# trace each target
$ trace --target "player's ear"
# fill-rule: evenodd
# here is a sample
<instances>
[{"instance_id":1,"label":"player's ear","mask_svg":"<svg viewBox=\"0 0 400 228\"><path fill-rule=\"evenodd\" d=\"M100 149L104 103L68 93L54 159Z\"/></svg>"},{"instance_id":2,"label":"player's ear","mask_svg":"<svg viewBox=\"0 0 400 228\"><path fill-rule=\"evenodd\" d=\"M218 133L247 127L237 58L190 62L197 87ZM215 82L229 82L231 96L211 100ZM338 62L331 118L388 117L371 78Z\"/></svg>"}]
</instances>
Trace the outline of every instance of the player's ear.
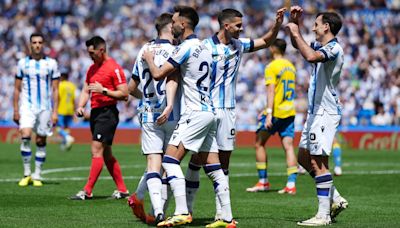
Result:
<instances>
[{"instance_id":1,"label":"player's ear","mask_svg":"<svg viewBox=\"0 0 400 228\"><path fill-rule=\"evenodd\" d=\"M325 23L324 26L324 30L328 31L329 32L330 31L330 27L329 23Z\"/></svg>"},{"instance_id":2,"label":"player's ear","mask_svg":"<svg viewBox=\"0 0 400 228\"><path fill-rule=\"evenodd\" d=\"M225 30L229 30L229 23L224 23L224 28Z\"/></svg>"}]
</instances>

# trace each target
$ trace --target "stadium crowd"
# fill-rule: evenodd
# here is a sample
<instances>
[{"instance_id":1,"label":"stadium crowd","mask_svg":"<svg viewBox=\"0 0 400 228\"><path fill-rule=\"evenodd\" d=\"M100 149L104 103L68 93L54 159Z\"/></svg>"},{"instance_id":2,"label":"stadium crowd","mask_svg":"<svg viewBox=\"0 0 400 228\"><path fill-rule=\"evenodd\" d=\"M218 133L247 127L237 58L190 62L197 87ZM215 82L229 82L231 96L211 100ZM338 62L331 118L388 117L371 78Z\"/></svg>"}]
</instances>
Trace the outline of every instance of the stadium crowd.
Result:
<instances>
[{"instance_id":1,"label":"stadium crowd","mask_svg":"<svg viewBox=\"0 0 400 228\"><path fill-rule=\"evenodd\" d=\"M153 19L162 12L170 12L174 5L186 1L156 0L151 1L143 0L110 1L104 0L66 0L62 1L50 0L41 1L37 0L5 0L0 2L0 72L0 121L11 121L13 115L11 94L14 88L17 60L28 53L28 40L32 32L39 31L45 34L49 48L45 50L46 54L58 60L60 71L69 73L71 81L81 88L88 68L92 61L86 52L85 41L93 35L99 35L106 38L108 45L108 53L123 67L129 79L135 58L142 45L156 36ZM338 37L345 51L345 63L343 73L341 77L339 93L343 104L343 112L342 125L347 126L359 125L368 126L379 126L400 125L400 49L400 0L379 1L351 0L341 1L304 0L298 1L306 11L302 22L306 40L311 41L316 37L311 30L315 13L322 10L333 9L342 14L344 18L343 28ZM219 29L215 13L224 8L234 8L244 13L244 32L241 36L255 38L273 25L275 10L284 4L284 0L266 1L259 0L247 1L231 0L210 1L192 0L185 3L197 7L200 17L197 33L201 39L209 37ZM239 72L237 91L237 122L240 129L254 129L258 114L265 104L266 100L264 80L264 67L272 59L268 50L244 56ZM296 117L296 126L301 126L305 117L304 113L307 106L307 93L310 64L304 61L291 45L288 45L287 56L294 63L298 71L296 85L296 104L298 113ZM138 124L137 106L138 100L130 98L128 102L120 102L119 106L121 122ZM286 39L290 44L289 37L283 28L277 37Z\"/></svg>"}]
</instances>

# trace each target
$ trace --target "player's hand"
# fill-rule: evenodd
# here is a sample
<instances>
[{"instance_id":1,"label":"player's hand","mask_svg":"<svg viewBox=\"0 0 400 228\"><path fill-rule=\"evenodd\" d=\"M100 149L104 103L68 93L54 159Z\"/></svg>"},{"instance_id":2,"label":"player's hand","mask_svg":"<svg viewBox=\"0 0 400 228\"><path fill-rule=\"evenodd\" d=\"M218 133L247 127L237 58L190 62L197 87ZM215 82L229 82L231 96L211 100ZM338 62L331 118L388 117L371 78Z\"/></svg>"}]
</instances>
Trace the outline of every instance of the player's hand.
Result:
<instances>
[{"instance_id":1,"label":"player's hand","mask_svg":"<svg viewBox=\"0 0 400 228\"><path fill-rule=\"evenodd\" d=\"M272 114L268 114L266 115L265 128L267 129L271 129L273 124L272 121Z\"/></svg>"},{"instance_id":2,"label":"player's hand","mask_svg":"<svg viewBox=\"0 0 400 228\"><path fill-rule=\"evenodd\" d=\"M82 107L78 107L75 112L76 116L79 117L84 117L84 108Z\"/></svg>"},{"instance_id":3,"label":"player's hand","mask_svg":"<svg viewBox=\"0 0 400 228\"><path fill-rule=\"evenodd\" d=\"M52 114L52 121L54 127L57 123L58 121L58 115L56 111L55 110Z\"/></svg>"},{"instance_id":4,"label":"player's hand","mask_svg":"<svg viewBox=\"0 0 400 228\"><path fill-rule=\"evenodd\" d=\"M152 50L148 48L143 52L142 57L142 59L146 61L147 62L152 61L154 58L154 54Z\"/></svg>"},{"instance_id":5,"label":"player's hand","mask_svg":"<svg viewBox=\"0 0 400 228\"><path fill-rule=\"evenodd\" d=\"M102 93L104 87L98 82L96 80L95 83L90 83L88 86L89 91L93 92Z\"/></svg>"},{"instance_id":6,"label":"player's hand","mask_svg":"<svg viewBox=\"0 0 400 228\"><path fill-rule=\"evenodd\" d=\"M292 6L290 9L289 23L290 22L292 22L298 24L299 18L302 16L303 10L300 6L296 5L297 6Z\"/></svg>"},{"instance_id":7,"label":"player's hand","mask_svg":"<svg viewBox=\"0 0 400 228\"><path fill-rule=\"evenodd\" d=\"M282 25L281 24L283 23L284 17L284 13L285 13L287 9L285 8L280 8L280 9L276 11L276 24Z\"/></svg>"},{"instance_id":8,"label":"player's hand","mask_svg":"<svg viewBox=\"0 0 400 228\"><path fill-rule=\"evenodd\" d=\"M299 29L298 25L292 22L289 22L285 27L287 28L292 35L297 34L299 34Z\"/></svg>"},{"instance_id":9,"label":"player's hand","mask_svg":"<svg viewBox=\"0 0 400 228\"><path fill-rule=\"evenodd\" d=\"M159 125L161 125L168 121L169 116L172 111L172 106L167 106L159 117L157 118L156 123Z\"/></svg>"},{"instance_id":10,"label":"player's hand","mask_svg":"<svg viewBox=\"0 0 400 228\"><path fill-rule=\"evenodd\" d=\"M19 125L20 115L18 111L15 111L13 115L13 121L18 125Z\"/></svg>"}]
</instances>

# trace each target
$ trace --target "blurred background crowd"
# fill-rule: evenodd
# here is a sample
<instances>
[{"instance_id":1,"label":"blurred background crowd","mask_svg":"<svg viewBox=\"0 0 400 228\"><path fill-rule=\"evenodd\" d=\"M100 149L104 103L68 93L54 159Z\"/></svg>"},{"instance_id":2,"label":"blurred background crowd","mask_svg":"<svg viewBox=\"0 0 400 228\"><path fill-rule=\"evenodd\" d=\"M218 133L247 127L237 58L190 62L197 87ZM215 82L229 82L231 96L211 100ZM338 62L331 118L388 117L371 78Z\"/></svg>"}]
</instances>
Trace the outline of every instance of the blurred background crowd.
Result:
<instances>
[{"instance_id":1,"label":"blurred background crowd","mask_svg":"<svg viewBox=\"0 0 400 228\"><path fill-rule=\"evenodd\" d=\"M81 88L85 79L86 70L93 63L86 52L85 41L93 35L100 35L106 39L109 53L125 70L125 74L129 81L136 55L144 43L154 38L156 34L153 21L160 13L171 12L174 4L186 4L196 7L200 16L200 22L196 31L199 38L204 39L214 34L219 28L215 13L225 8L235 8L244 14L244 30L242 37L256 38L267 32L274 22L276 10L284 5L284 0L265 1L261 0L246 1L232 0L200 0L182 1L160 0L30 0L1 0L0 5L0 87L0 121L12 121L12 100L17 60L29 53L29 36L36 31L40 31L46 36L47 46L44 53L58 60L60 71L69 73L71 81ZM291 2L301 5L305 10L301 26L306 41L311 42L315 37L311 30L316 13L320 11L335 10L343 15L344 23L338 38L345 52L345 63L339 86L339 92L343 106L342 126L381 126L400 125L400 28L400 0L345 0L341 1L327 0L301 0ZM264 107L266 100L264 80L264 68L271 60L268 49L244 55L239 72L237 90L237 121L240 129L254 129L258 114ZM278 36L288 41L287 56L295 65L298 71L296 89L296 104L298 113L296 117L296 126L302 126L307 106L307 94L310 66L292 46L283 26ZM119 103L121 123L138 125L137 100L130 97L128 102Z\"/></svg>"}]
</instances>

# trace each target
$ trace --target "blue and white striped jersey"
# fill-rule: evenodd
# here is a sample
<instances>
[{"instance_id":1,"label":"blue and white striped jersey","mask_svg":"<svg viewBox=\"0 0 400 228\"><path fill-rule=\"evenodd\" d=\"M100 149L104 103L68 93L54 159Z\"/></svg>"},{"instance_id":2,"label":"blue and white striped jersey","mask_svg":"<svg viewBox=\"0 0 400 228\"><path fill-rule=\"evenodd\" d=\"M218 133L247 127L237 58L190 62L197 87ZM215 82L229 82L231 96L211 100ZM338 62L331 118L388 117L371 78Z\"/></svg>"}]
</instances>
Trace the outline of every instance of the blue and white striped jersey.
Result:
<instances>
[{"instance_id":1,"label":"blue and white striped jersey","mask_svg":"<svg viewBox=\"0 0 400 228\"><path fill-rule=\"evenodd\" d=\"M318 42L314 42L310 45L315 51L319 51L323 53L325 57L323 62L314 63L312 69L308 92L308 97L309 105L308 112L312 114L321 114L325 111L330 114L341 114L341 106L338 95L336 91L344 61L343 49L339 44L336 38L334 38L325 45L323 46Z\"/></svg>"},{"instance_id":2,"label":"blue and white striped jersey","mask_svg":"<svg viewBox=\"0 0 400 228\"><path fill-rule=\"evenodd\" d=\"M172 56L167 60L175 67L180 67L182 78L181 83L183 90L182 90L184 98L185 109L187 108L198 111L208 111L213 112L213 107L210 92L210 79L211 53L207 47L193 34L185 39L175 50Z\"/></svg>"},{"instance_id":3,"label":"blue and white striped jersey","mask_svg":"<svg viewBox=\"0 0 400 228\"><path fill-rule=\"evenodd\" d=\"M204 45L210 50L212 51L211 80L211 85L210 87L214 108L234 108L236 103L235 95L236 91L237 77L238 71L243 53L245 53L253 51L254 45L254 41L250 39L246 39L242 38L238 39L232 39L228 45L221 43L216 35L215 35L203 41Z\"/></svg>"},{"instance_id":4,"label":"blue and white striped jersey","mask_svg":"<svg viewBox=\"0 0 400 228\"><path fill-rule=\"evenodd\" d=\"M138 109L141 114L141 119L142 123L148 123L155 122L157 118L161 115L167 104L166 91L166 79L158 81L153 80L153 79L147 64L142 58L143 52L148 48L154 51L154 59L156 66L160 66L164 64L171 55L175 48L168 40L162 39L157 39L143 46L139 52L134 65L132 73L132 78L137 81L140 81L139 88L142 91L143 95L142 99L138 107ZM173 110L170 115L168 121L175 121L179 120L180 114L180 94L178 90L177 92Z\"/></svg>"},{"instance_id":5,"label":"blue and white striped jersey","mask_svg":"<svg viewBox=\"0 0 400 228\"><path fill-rule=\"evenodd\" d=\"M20 107L24 107L33 110L37 111L44 110L52 110L52 80L60 79L60 74L56 60L48 57L45 57L39 60L36 60L28 56L19 60L17 66L17 73L16 78L22 80L22 85L20 97Z\"/></svg>"}]
</instances>

